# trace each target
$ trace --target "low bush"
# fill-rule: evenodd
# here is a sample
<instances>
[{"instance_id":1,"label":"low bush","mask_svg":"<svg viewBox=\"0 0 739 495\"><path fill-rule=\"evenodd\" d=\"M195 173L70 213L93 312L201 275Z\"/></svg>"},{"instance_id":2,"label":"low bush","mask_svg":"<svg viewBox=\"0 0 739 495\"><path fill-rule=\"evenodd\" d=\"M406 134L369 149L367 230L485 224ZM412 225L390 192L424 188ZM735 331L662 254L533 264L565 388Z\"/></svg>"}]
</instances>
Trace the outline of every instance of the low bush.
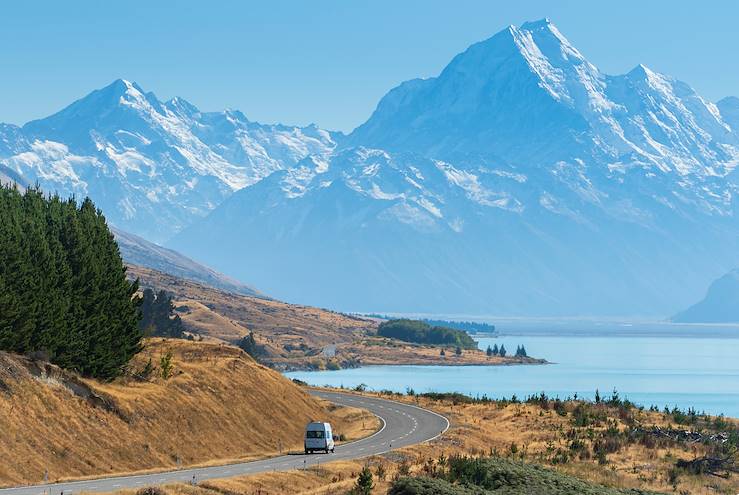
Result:
<instances>
[{"instance_id":1,"label":"low bush","mask_svg":"<svg viewBox=\"0 0 739 495\"><path fill-rule=\"evenodd\" d=\"M437 478L400 478L392 485L389 495L491 495L495 494L516 495L568 495L572 494L587 495L645 495L653 492L611 488L595 484L533 464L493 457L485 458L475 458L463 456L451 456L445 463L447 471L441 471Z\"/></svg>"}]
</instances>

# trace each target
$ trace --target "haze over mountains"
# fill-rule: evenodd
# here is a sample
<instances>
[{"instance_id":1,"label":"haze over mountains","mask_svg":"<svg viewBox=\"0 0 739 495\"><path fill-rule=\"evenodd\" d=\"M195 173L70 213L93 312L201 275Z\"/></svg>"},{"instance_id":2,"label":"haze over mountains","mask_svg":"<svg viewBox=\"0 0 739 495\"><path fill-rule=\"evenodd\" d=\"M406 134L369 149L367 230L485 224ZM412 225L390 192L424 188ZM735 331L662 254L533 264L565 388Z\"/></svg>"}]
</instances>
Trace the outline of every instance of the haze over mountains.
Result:
<instances>
[{"instance_id":1,"label":"haze over mountains","mask_svg":"<svg viewBox=\"0 0 739 495\"><path fill-rule=\"evenodd\" d=\"M673 317L672 321L683 323L739 323L739 269L735 269L719 278L712 283L703 299Z\"/></svg>"},{"instance_id":2,"label":"haze over mountains","mask_svg":"<svg viewBox=\"0 0 739 495\"><path fill-rule=\"evenodd\" d=\"M583 57L547 19L507 29L457 55L438 77L408 81L387 93L369 120L347 136L313 127L267 126L252 122L239 112L202 112L178 97L163 103L131 82L117 81L48 118L22 126L0 126L0 165L59 192L91 195L116 226L169 245L277 298L346 310L515 315L669 315L699 299L710 281L739 264L739 226L736 201L739 153L739 99L729 97L715 104L700 97L686 84L639 65L624 76L605 75Z\"/></svg>"}]
</instances>

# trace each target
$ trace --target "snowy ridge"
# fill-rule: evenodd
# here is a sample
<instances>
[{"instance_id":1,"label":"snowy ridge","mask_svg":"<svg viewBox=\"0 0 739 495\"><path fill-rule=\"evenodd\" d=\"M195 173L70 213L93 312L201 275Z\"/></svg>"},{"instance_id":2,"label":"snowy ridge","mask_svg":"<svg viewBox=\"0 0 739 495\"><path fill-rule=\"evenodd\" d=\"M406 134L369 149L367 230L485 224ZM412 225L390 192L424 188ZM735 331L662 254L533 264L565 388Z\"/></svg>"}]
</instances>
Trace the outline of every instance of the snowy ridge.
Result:
<instances>
[{"instance_id":1,"label":"snowy ridge","mask_svg":"<svg viewBox=\"0 0 739 495\"><path fill-rule=\"evenodd\" d=\"M0 126L0 163L25 177L31 182L39 181L44 189L67 195L92 196L105 212L112 224L162 242L197 217L202 217L236 190L254 183L275 171L291 166L309 154L328 155L335 146L335 135L312 126L305 128L253 123L238 111L203 113L181 97L162 102L133 83L125 80L118 80L106 87L95 91L48 118L30 122L21 128L14 126Z\"/></svg>"},{"instance_id":2,"label":"snowy ridge","mask_svg":"<svg viewBox=\"0 0 739 495\"><path fill-rule=\"evenodd\" d=\"M347 136L317 128L255 124L239 111L203 112L180 97L163 102L133 83L120 80L81 99L55 115L22 126L0 126L0 166L50 190L92 196L115 226L170 246L282 299L354 311L566 315L669 315L696 299L709 280L739 265L739 169L739 98L728 97L714 104L697 94L689 85L639 64L625 75L607 75L586 59L548 19L509 27L456 55L437 77L407 81L387 93L369 119Z\"/></svg>"},{"instance_id":3,"label":"snowy ridge","mask_svg":"<svg viewBox=\"0 0 739 495\"><path fill-rule=\"evenodd\" d=\"M508 28L458 54L437 77L405 81L382 98L370 119L339 143L334 153L307 157L291 168L235 193L212 213L174 237L171 243L236 276L246 276L273 295L297 301L352 310L467 312L474 314L634 314L667 315L693 299L709 278L739 264L739 223L737 216L739 141L739 100L728 98L715 104L703 99L687 84L639 65L626 75L606 75L584 57L548 19ZM246 245L254 256L241 260L237 246ZM265 259L281 266L280 274L265 267Z\"/></svg>"}]
</instances>

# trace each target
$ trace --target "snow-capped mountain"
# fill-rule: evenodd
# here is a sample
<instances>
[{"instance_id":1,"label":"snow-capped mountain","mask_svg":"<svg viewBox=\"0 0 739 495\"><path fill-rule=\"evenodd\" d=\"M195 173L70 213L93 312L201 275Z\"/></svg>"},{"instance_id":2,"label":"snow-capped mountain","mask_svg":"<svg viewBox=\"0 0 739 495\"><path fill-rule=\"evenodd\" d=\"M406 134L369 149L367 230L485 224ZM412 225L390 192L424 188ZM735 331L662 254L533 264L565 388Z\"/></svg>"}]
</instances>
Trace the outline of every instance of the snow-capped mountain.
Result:
<instances>
[{"instance_id":1,"label":"snow-capped mountain","mask_svg":"<svg viewBox=\"0 0 739 495\"><path fill-rule=\"evenodd\" d=\"M334 153L308 157L232 195L209 215L176 235L171 244L223 271L244 278L276 297L351 310L489 314L669 314L698 298L697 288L739 263L739 226L736 196L739 183L739 100L727 98L715 105L702 98L686 84L639 65L627 74L613 77L598 71L547 19L507 29L459 54L436 78L409 81L388 92L368 121L339 143Z\"/></svg>"},{"instance_id":2,"label":"snow-capped mountain","mask_svg":"<svg viewBox=\"0 0 739 495\"><path fill-rule=\"evenodd\" d=\"M112 224L156 241L163 241L196 218L204 216L234 191L254 183L275 171L292 165L307 155L328 155L335 146L334 135L313 126L302 128L277 125L263 125L249 121L240 111L229 111L206 113L179 97L163 102L134 83L118 79L107 87L95 91L48 118L27 123L22 127L0 125L0 163L32 182L38 181L44 189L66 195L91 196L104 211Z\"/></svg>"}]
</instances>

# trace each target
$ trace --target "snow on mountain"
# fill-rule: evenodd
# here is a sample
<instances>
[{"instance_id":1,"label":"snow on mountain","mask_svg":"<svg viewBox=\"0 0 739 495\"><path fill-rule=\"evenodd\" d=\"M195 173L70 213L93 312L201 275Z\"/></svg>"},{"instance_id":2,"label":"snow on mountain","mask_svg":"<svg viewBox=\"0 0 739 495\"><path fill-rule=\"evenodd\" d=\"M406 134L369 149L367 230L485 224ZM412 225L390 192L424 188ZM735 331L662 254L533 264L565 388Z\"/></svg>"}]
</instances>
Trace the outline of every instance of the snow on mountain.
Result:
<instances>
[{"instance_id":1,"label":"snow on mountain","mask_svg":"<svg viewBox=\"0 0 739 495\"><path fill-rule=\"evenodd\" d=\"M607 165L615 174L628 168L638 168L654 174L676 174L699 182L710 176L727 176L739 161L739 135L723 117L718 107L700 97L686 84L654 72L641 64L624 76L607 76L586 60L547 19L506 29L487 40L476 44L455 58L438 77L404 83L384 97L369 120L353 132L347 143L393 150L411 151L452 160L481 154L503 162L549 167L560 161L572 164L579 160Z\"/></svg>"},{"instance_id":2,"label":"snow on mountain","mask_svg":"<svg viewBox=\"0 0 739 495\"><path fill-rule=\"evenodd\" d=\"M596 69L547 19L509 28L457 55L438 77L405 82L383 97L370 119L339 143L335 153L308 157L231 196L203 220L195 222L172 239L171 244L234 276L246 278L276 297L348 310L487 314L571 314L666 315L698 298L695 289L736 264L739 251L737 201L739 142L737 102L730 99L714 104L700 97L688 85L639 65L626 75L610 76ZM249 246L249 256L244 258L241 246Z\"/></svg>"},{"instance_id":3,"label":"snow on mountain","mask_svg":"<svg viewBox=\"0 0 739 495\"><path fill-rule=\"evenodd\" d=\"M290 166L309 154L326 155L335 147L334 135L312 126L304 128L258 124L250 121L239 112L230 111L205 113L179 97L163 103L136 84L118 79L107 87L95 91L48 118L30 122L20 128L8 125L0 127L0 163L33 181L39 181L44 189L57 191L65 195L92 196L113 224L151 239L162 241L198 217L202 217L236 190L254 183L275 171Z\"/></svg>"}]
</instances>

